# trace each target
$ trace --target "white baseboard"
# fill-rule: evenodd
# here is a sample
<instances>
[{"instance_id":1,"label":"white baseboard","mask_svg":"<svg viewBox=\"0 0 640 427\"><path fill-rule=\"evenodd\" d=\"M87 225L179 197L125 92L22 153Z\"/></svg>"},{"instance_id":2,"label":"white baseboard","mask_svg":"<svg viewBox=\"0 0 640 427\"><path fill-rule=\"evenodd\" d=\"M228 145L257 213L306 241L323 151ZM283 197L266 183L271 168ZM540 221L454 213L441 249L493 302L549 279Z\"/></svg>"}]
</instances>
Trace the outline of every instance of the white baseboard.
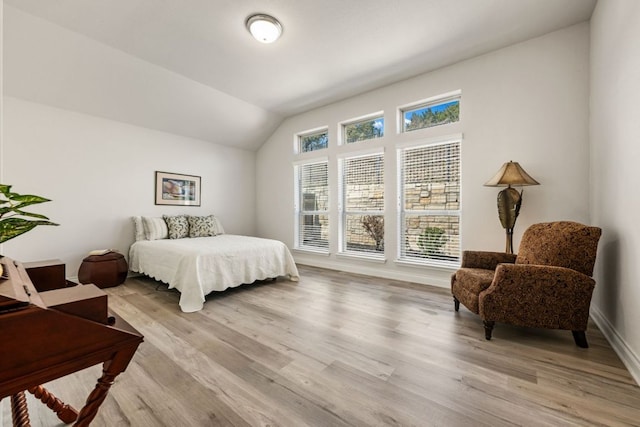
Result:
<instances>
[{"instance_id":1,"label":"white baseboard","mask_svg":"<svg viewBox=\"0 0 640 427\"><path fill-rule=\"evenodd\" d=\"M294 256L296 263L310 266L351 273L371 276L394 280L410 282L446 288L450 287L450 277L453 272L448 269L436 268L432 268L424 266L403 266L399 268L385 268L384 265L373 264L365 262L357 263L353 262L346 262L326 257L310 257L298 254Z\"/></svg>"},{"instance_id":2,"label":"white baseboard","mask_svg":"<svg viewBox=\"0 0 640 427\"><path fill-rule=\"evenodd\" d=\"M591 306L591 317L622 361L625 366L629 371L631 375L637 384L640 384L640 358L627 344L614 327L602 313L602 312L595 307Z\"/></svg>"}]
</instances>

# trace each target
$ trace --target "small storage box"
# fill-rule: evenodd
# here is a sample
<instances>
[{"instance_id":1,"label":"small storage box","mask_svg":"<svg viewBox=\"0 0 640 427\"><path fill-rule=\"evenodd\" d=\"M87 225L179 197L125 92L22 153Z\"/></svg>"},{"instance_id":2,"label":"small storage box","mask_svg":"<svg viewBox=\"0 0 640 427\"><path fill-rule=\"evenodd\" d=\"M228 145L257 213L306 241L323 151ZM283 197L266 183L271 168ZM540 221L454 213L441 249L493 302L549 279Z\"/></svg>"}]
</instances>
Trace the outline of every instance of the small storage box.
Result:
<instances>
[{"instance_id":1,"label":"small storage box","mask_svg":"<svg viewBox=\"0 0 640 427\"><path fill-rule=\"evenodd\" d=\"M83 261L79 269L78 276L79 283L86 284L92 283L100 288L104 288L117 286L123 283L126 279L128 271L128 265L122 254L115 252L109 252L102 255L91 255L83 259Z\"/></svg>"}]
</instances>

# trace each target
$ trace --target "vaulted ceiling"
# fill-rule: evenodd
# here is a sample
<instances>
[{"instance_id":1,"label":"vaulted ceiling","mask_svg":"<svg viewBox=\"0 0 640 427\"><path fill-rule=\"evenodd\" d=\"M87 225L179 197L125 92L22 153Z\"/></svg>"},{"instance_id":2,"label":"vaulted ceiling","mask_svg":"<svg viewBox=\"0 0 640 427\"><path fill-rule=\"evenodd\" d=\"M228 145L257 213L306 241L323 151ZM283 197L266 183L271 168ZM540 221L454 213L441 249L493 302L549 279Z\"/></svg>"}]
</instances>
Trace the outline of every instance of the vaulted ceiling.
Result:
<instances>
[{"instance_id":1,"label":"vaulted ceiling","mask_svg":"<svg viewBox=\"0 0 640 427\"><path fill-rule=\"evenodd\" d=\"M4 90L7 95L240 148L257 149L279 124L283 118L543 34L590 19L596 0L159 0L4 0ZM255 41L244 27L248 15L265 12L279 18L284 28L283 37L269 46Z\"/></svg>"}]
</instances>

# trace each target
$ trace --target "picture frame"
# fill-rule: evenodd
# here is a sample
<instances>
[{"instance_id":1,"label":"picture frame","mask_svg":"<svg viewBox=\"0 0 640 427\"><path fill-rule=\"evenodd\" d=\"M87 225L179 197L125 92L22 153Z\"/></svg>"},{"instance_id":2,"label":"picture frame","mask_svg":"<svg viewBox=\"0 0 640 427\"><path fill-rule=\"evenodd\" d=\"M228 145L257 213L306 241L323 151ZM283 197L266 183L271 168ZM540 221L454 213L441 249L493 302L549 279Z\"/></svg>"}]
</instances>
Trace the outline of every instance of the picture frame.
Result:
<instances>
[{"instance_id":1,"label":"picture frame","mask_svg":"<svg viewBox=\"0 0 640 427\"><path fill-rule=\"evenodd\" d=\"M155 171L155 205L162 205L187 206L201 206L201 177L197 176L159 171Z\"/></svg>"}]
</instances>

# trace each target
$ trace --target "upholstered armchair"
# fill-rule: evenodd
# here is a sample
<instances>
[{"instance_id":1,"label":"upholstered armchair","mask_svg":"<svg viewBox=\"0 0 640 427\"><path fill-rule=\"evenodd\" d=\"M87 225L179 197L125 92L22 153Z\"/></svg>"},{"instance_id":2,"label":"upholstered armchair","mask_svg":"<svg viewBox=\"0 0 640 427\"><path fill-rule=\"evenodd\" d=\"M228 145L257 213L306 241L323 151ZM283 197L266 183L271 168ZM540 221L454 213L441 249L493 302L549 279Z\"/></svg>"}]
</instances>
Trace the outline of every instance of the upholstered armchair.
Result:
<instances>
[{"instance_id":1,"label":"upholstered armchair","mask_svg":"<svg viewBox=\"0 0 640 427\"><path fill-rule=\"evenodd\" d=\"M462 267L451 277L451 286L456 312L461 303L471 311L480 315L484 324L486 340L490 340L495 322L520 326L571 330L576 344L580 347L587 348L586 331L592 294L595 284L592 276L601 229L567 221L534 224L525 231L517 255L495 252L465 251L462 258Z\"/></svg>"}]
</instances>

